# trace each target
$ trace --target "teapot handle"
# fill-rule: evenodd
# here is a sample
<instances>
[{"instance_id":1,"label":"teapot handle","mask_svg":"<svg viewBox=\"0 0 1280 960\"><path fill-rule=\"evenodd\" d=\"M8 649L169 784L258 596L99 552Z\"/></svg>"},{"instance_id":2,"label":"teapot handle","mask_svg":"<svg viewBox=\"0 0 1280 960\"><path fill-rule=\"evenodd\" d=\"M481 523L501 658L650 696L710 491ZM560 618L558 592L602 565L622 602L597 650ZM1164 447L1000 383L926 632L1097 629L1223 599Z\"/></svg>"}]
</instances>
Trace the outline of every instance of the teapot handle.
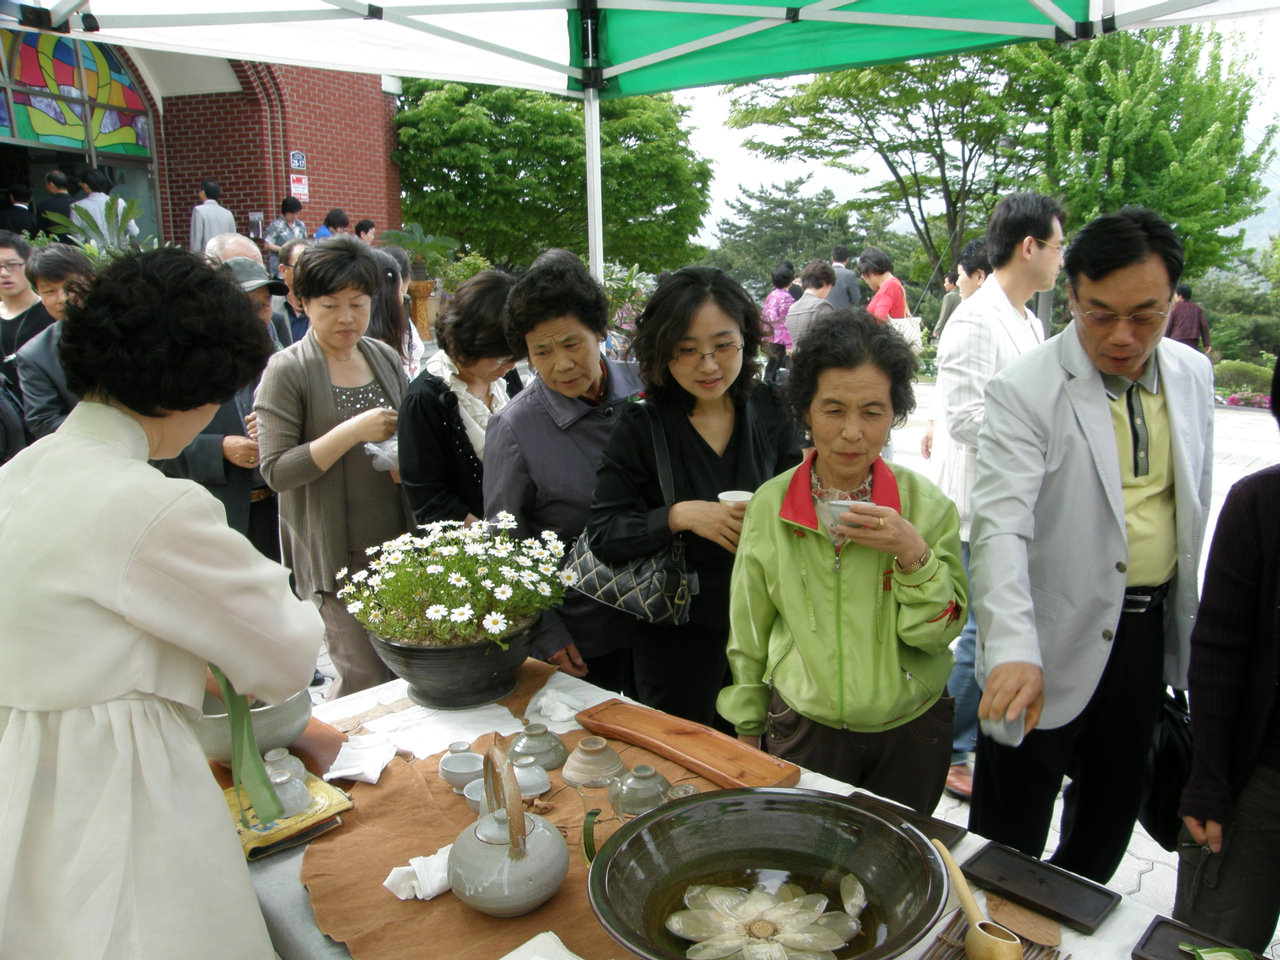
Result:
<instances>
[{"instance_id":1,"label":"teapot handle","mask_svg":"<svg viewBox=\"0 0 1280 960\"><path fill-rule=\"evenodd\" d=\"M486 753L483 770L485 790L496 809L504 809L507 813L511 859L521 858L526 850L526 826L522 799L508 756L495 742Z\"/></svg>"}]
</instances>

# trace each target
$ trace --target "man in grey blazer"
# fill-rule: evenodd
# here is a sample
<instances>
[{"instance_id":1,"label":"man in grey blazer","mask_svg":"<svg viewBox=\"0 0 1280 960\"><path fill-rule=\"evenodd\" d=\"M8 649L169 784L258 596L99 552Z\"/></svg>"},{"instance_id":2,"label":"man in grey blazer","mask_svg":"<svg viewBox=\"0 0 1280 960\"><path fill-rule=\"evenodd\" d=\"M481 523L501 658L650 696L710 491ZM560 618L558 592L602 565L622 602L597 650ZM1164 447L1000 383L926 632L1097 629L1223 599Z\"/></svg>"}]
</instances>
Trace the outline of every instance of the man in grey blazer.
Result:
<instances>
[{"instance_id":1,"label":"man in grey blazer","mask_svg":"<svg viewBox=\"0 0 1280 960\"><path fill-rule=\"evenodd\" d=\"M1062 333L1021 357L989 382L980 437L971 537L979 642L976 674L984 688L969 829L1038 857L1043 853L1057 793L1068 775L1061 841L1051 862L1102 883L1108 882L1128 846L1139 805L1146 757L1165 682L1185 687L1190 635L1197 604L1197 570L1210 499L1213 374L1207 357L1162 337L1183 260L1181 245L1169 224L1142 208L1129 208L1093 220L1081 230L1065 255L1073 323Z\"/></svg>"},{"instance_id":2,"label":"man in grey blazer","mask_svg":"<svg viewBox=\"0 0 1280 960\"><path fill-rule=\"evenodd\" d=\"M833 309L860 305L861 295L858 276L846 266L850 254L846 246L835 245L832 251L832 265L836 278L832 289L826 297Z\"/></svg>"}]
</instances>

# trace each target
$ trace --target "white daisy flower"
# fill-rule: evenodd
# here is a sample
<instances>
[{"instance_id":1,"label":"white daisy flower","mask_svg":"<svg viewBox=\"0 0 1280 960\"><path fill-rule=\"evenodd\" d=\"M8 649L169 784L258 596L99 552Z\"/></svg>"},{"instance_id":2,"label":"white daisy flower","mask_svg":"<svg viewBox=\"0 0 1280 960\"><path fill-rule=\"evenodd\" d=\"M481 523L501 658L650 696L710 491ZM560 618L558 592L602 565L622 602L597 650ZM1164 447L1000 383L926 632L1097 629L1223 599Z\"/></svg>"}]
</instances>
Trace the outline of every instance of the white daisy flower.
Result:
<instances>
[{"instance_id":1,"label":"white daisy flower","mask_svg":"<svg viewBox=\"0 0 1280 960\"><path fill-rule=\"evenodd\" d=\"M380 588L382 581L382 577L379 575L375 575L369 578L368 584L371 589L376 590Z\"/></svg>"},{"instance_id":2,"label":"white daisy flower","mask_svg":"<svg viewBox=\"0 0 1280 960\"><path fill-rule=\"evenodd\" d=\"M426 608L424 614L428 620L434 621L438 621L444 618L449 612L448 608L442 604L435 604Z\"/></svg>"},{"instance_id":3,"label":"white daisy flower","mask_svg":"<svg viewBox=\"0 0 1280 960\"><path fill-rule=\"evenodd\" d=\"M500 530L514 529L517 525L514 515L509 512L504 510L498 512L494 525Z\"/></svg>"},{"instance_id":4,"label":"white daisy flower","mask_svg":"<svg viewBox=\"0 0 1280 960\"><path fill-rule=\"evenodd\" d=\"M438 547L436 551L439 556L456 556L459 552L459 548L455 545L446 545Z\"/></svg>"},{"instance_id":5,"label":"white daisy flower","mask_svg":"<svg viewBox=\"0 0 1280 960\"><path fill-rule=\"evenodd\" d=\"M540 544L537 539L530 537L520 541L522 547L527 550L531 550L539 548Z\"/></svg>"},{"instance_id":6,"label":"white daisy flower","mask_svg":"<svg viewBox=\"0 0 1280 960\"><path fill-rule=\"evenodd\" d=\"M545 576L550 576L554 574L556 570L556 566L551 563L540 563L538 567L539 572Z\"/></svg>"},{"instance_id":7,"label":"white daisy flower","mask_svg":"<svg viewBox=\"0 0 1280 960\"><path fill-rule=\"evenodd\" d=\"M347 606L347 612L354 615L360 612L364 606L363 602L356 600Z\"/></svg>"},{"instance_id":8,"label":"white daisy flower","mask_svg":"<svg viewBox=\"0 0 1280 960\"><path fill-rule=\"evenodd\" d=\"M346 577L348 572L348 567L344 566L337 571L335 575L336 579L342 579Z\"/></svg>"},{"instance_id":9,"label":"white daisy flower","mask_svg":"<svg viewBox=\"0 0 1280 960\"><path fill-rule=\"evenodd\" d=\"M468 541L464 546L464 552L469 556L484 556L487 548L484 543L476 541Z\"/></svg>"},{"instance_id":10,"label":"white daisy flower","mask_svg":"<svg viewBox=\"0 0 1280 960\"><path fill-rule=\"evenodd\" d=\"M500 574L506 579L510 580L512 579L516 579L518 575L516 570L512 567L508 565L504 565L499 568Z\"/></svg>"},{"instance_id":11,"label":"white daisy flower","mask_svg":"<svg viewBox=\"0 0 1280 960\"><path fill-rule=\"evenodd\" d=\"M362 569L351 575L351 580L356 583L363 582L369 576L368 571Z\"/></svg>"},{"instance_id":12,"label":"white daisy flower","mask_svg":"<svg viewBox=\"0 0 1280 960\"><path fill-rule=\"evenodd\" d=\"M468 580L456 571L449 574L448 581L451 585L459 587L464 587L468 585Z\"/></svg>"},{"instance_id":13,"label":"white daisy flower","mask_svg":"<svg viewBox=\"0 0 1280 960\"><path fill-rule=\"evenodd\" d=\"M565 552L563 544L556 542L551 544L548 549L554 558L559 559L563 557Z\"/></svg>"},{"instance_id":14,"label":"white daisy flower","mask_svg":"<svg viewBox=\"0 0 1280 960\"><path fill-rule=\"evenodd\" d=\"M544 582L538 582L536 585L536 589L539 594L543 596L550 596L552 592L548 584Z\"/></svg>"},{"instance_id":15,"label":"white daisy flower","mask_svg":"<svg viewBox=\"0 0 1280 960\"><path fill-rule=\"evenodd\" d=\"M507 558L511 553L513 548L509 542L505 541L500 541L491 547L489 551L490 555L500 558Z\"/></svg>"},{"instance_id":16,"label":"white daisy flower","mask_svg":"<svg viewBox=\"0 0 1280 960\"><path fill-rule=\"evenodd\" d=\"M531 567L533 564L533 560L528 557L523 555L520 555L515 558L517 564L524 567Z\"/></svg>"},{"instance_id":17,"label":"white daisy flower","mask_svg":"<svg viewBox=\"0 0 1280 960\"><path fill-rule=\"evenodd\" d=\"M501 584L494 591L494 596L499 600L507 600L513 595L514 591L510 585L506 584Z\"/></svg>"},{"instance_id":18,"label":"white daisy flower","mask_svg":"<svg viewBox=\"0 0 1280 960\"><path fill-rule=\"evenodd\" d=\"M438 574L444 572L444 566L437 564L427 564L424 571L428 574Z\"/></svg>"},{"instance_id":19,"label":"white daisy flower","mask_svg":"<svg viewBox=\"0 0 1280 960\"><path fill-rule=\"evenodd\" d=\"M453 609L450 613L450 621L457 623L466 623L474 617L474 612L470 604L465 604L461 606Z\"/></svg>"},{"instance_id":20,"label":"white daisy flower","mask_svg":"<svg viewBox=\"0 0 1280 960\"><path fill-rule=\"evenodd\" d=\"M492 591L494 588L494 584L492 580L486 578L481 581L481 586L488 590Z\"/></svg>"},{"instance_id":21,"label":"white daisy flower","mask_svg":"<svg viewBox=\"0 0 1280 960\"><path fill-rule=\"evenodd\" d=\"M483 618L482 625L487 632L497 635L506 630L508 625L506 618L500 612L492 611Z\"/></svg>"},{"instance_id":22,"label":"white daisy flower","mask_svg":"<svg viewBox=\"0 0 1280 960\"><path fill-rule=\"evenodd\" d=\"M380 546L371 546L366 548L365 552L367 556L372 556L379 552L381 548Z\"/></svg>"},{"instance_id":23,"label":"white daisy flower","mask_svg":"<svg viewBox=\"0 0 1280 960\"><path fill-rule=\"evenodd\" d=\"M558 576L560 582L566 586L572 586L577 580L576 574L570 570L567 569L559 571Z\"/></svg>"},{"instance_id":24,"label":"white daisy flower","mask_svg":"<svg viewBox=\"0 0 1280 960\"><path fill-rule=\"evenodd\" d=\"M380 610L373 608L368 612L368 618L371 623L379 623L383 621L383 616Z\"/></svg>"}]
</instances>

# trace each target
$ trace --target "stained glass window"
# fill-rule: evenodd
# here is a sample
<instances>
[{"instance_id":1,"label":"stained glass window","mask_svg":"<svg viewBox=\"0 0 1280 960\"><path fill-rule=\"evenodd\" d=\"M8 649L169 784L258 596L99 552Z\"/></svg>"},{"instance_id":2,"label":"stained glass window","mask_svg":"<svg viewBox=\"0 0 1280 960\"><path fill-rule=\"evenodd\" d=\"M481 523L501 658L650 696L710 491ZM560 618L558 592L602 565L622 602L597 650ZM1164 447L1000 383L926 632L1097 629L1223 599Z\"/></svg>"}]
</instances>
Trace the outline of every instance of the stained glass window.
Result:
<instances>
[{"instance_id":1,"label":"stained glass window","mask_svg":"<svg viewBox=\"0 0 1280 960\"><path fill-rule=\"evenodd\" d=\"M85 150L86 125L96 151L145 157L151 155L149 123L144 102L136 84L117 55L107 47L85 41L73 41L62 35L2 30L0 35L3 39L7 77L11 84L14 112L11 129L0 129L0 133L53 148ZM76 61L77 48L85 81L81 89Z\"/></svg>"}]
</instances>

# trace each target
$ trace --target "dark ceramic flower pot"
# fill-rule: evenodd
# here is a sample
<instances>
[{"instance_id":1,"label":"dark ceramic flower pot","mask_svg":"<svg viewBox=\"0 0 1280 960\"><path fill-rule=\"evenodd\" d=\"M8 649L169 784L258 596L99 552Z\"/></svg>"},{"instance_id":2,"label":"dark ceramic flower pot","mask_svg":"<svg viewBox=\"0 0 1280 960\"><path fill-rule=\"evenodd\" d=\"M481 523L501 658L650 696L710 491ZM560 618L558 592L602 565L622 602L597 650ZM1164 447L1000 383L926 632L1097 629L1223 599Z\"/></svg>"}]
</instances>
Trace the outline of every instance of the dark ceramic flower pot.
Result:
<instances>
[{"instance_id":1,"label":"dark ceramic flower pot","mask_svg":"<svg viewBox=\"0 0 1280 960\"><path fill-rule=\"evenodd\" d=\"M503 637L508 646L506 650L493 641L461 646L436 647L401 644L370 634L374 649L390 670L409 684L409 696L415 703L432 708L462 709L494 702L511 693L516 687L518 669L530 653L534 637L533 628L526 628Z\"/></svg>"}]
</instances>

